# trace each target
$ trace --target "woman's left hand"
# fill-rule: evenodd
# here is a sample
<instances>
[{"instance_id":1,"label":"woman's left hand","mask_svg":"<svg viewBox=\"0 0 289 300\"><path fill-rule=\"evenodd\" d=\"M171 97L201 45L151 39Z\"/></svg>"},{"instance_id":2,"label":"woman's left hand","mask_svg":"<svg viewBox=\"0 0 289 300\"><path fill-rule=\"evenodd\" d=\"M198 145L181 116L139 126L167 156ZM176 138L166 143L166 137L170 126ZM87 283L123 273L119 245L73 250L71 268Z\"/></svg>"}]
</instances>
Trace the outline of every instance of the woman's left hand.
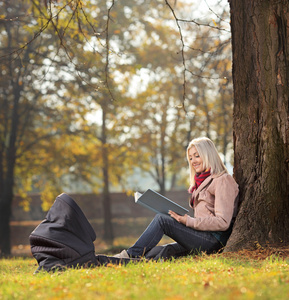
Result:
<instances>
[{"instance_id":1,"label":"woman's left hand","mask_svg":"<svg viewBox=\"0 0 289 300\"><path fill-rule=\"evenodd\" d=\"M168 212L170 216L180 223L186 225L187 217L189 215L185 214L184 216L182 216L170 210L168 211L170 212Z\"/></svg>"}]
</instances>

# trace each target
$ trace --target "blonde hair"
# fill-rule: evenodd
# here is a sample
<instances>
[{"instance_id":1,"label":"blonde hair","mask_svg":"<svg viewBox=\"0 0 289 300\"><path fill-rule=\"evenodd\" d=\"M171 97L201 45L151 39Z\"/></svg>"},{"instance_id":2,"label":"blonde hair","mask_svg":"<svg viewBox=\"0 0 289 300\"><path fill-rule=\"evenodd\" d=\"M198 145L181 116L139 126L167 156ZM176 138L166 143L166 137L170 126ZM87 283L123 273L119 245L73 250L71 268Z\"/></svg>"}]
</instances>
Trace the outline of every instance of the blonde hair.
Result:
<instances>
[{"instance_id":1,"label":"blonde hair","mask_svg":"<svg viewBox=\"0 0 289 300\"><path fill-rule=\"evenodd\" d=\"M189 144L187 148L187 159L189 164L190 176L190 185L193 186L195 185L195 170L192 166L190 162L189 155L189 150L193 147L195 147L199 155L203 162L203 166L204 170L211 169L211 174L213 175L217 175L225 171L227 173L228 173L227 169L222 161L214 144L209 138L205 137L200 137L202 138L197 138L192 140Z\"/></svg>"}]
</instances>

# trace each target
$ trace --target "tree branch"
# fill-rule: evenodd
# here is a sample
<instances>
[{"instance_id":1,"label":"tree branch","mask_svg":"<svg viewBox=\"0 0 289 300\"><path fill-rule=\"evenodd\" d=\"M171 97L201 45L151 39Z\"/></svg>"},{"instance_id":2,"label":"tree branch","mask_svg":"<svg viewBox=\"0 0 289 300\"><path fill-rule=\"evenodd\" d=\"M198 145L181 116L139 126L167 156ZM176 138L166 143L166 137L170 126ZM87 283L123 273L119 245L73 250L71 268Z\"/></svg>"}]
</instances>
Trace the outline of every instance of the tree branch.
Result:
<instances>
[{"instance_id":1,"label":"tree branch","mask_svg":"<svg viewBox=\"0 0 289 300\"><path fill-rule=\"evenodd\" d=\"M109 83L109 55L110 51L109 46L109 29L110 17L110 13L115 3L114 0L112 0L112 4L111 5L108 9L107 14L107 20L105 32L106 34L106 57L105 74L105 84L108 90L111 100L114 100L114 97L111 91Z\"/></svg>"}]
</instances>

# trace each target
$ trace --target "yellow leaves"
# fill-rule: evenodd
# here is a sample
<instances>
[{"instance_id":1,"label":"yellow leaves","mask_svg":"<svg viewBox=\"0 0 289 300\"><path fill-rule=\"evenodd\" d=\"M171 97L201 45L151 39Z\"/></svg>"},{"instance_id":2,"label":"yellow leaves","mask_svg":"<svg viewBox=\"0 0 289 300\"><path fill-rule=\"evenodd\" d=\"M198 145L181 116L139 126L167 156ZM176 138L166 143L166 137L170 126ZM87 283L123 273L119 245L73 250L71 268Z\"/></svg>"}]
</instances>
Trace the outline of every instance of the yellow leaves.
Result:
<instances>
[{"instance_id":1,"label":"yellow leaves","mask_svg":"<svg viewBox=\"0 0 289 300\"><path fill-rule=\"evenodd\" d=\"M41 206L43 211L48 211L53 203L55 198L57 195L58 194L55 188L56 187L49 183L47 183L44 187L42 191L41 192L41 196L42 204Z\"/></svg>"},{"instance_id":2,"label":"yellow leaves","mask_svg":"<svg viewBox=\"0 0 289 300\"><path fill-rule=\"evenodd\" d=\"M133 196L135 192L136 191L128 189L126 190L126 194L129 198L129 196Z\"/></svg>"},{"instance_id":3,"label":"yellow leaves","mask_svg":"<svg viewBox=\"0 0 289 300\"><path fill-rule=\"evenodd\" d=\"M30 203L31 199L27 194L27 193L22 190L20 190L18 194L21 198L22 199L20 203L20 205L26 213L27 212L30 210Z\"/></svg>"},{"instance_id":4,"label":"yellow leaves","mask_svg":"<svg viewBox=\"0 0 289 300\"><path fill-rule=\"evenodd\" d=\"M228 78L227 77L223 77L220 81L221 86L222 85L226 85L228 82Z\"/></svg>"},{"instance_id":5,"label":"yellow leaves","mask_svg":"<svg viewBox=\"0 0 289 300\"><path fill-rule=\"evenodd\" d=\"M226 64L226 69L225 70L227 71L231 71L232 67L232 63L231 60Z\"/></svg>"},{"instance_id":6,"label":"yellow leaves","mask_svg":"<svg viewBox=\"0 0 289 300\"><path fill-rule=\"evenodd\" d=\"M21 188L18 189L18 195L21 199L20 205L23 209L26 212L30 210L30 207L31 197L29 197L28 192L31 191L32 187L32 180L30 175L26 174L26 177L19 179L20 181Z\"/></svg>"}]
</instances>

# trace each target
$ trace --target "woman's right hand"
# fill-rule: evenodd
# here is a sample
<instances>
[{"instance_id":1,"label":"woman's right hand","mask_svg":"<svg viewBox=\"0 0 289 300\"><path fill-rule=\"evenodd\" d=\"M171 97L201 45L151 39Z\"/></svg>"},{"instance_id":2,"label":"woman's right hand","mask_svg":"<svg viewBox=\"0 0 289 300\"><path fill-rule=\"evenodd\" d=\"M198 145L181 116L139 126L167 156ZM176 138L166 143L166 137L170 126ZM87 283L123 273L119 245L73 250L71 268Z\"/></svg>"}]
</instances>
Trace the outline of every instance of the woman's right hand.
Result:
<instances>
[{"instance_id":1,"label":"woman's right hand","mask_svg":"<svg viewBox=\"0 0 289 300\"><path fill-rule=\"evenodd\" d=\"M186 225L188 215L186 214L183 216L180 215L170 210L168 211L170 212L168 212L170 216L176 220L178 222L182 224Z\"/></svg>"}]
</instances>

